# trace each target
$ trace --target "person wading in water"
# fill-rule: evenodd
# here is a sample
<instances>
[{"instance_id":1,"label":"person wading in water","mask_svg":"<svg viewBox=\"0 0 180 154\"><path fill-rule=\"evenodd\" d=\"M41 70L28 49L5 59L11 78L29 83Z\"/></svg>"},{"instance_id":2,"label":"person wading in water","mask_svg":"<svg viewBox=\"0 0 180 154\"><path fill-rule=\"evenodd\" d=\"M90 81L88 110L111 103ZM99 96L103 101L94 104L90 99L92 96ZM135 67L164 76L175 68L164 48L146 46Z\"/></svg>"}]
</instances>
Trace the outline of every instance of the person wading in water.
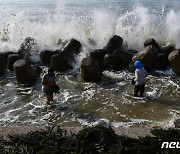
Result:
<instances>
[{"instance_id":1,"label":"person wading in water","mask_svg":"<svg viewBox=\"0 0 180 154\"><path fill-rule=\"evenodd\" d=\"M46 98L47 99L46 104L47 104L49 105L52 100L53 102L53 97L54 87L57 86L56 83L55 78L56 80L55 74L53 69L48 69L48 73L46 73L43 75L41 85L42 83L42 91L43 91Z\"/></svg>"},{"instance_id":2,"label":"person wading in water","mask_svg":"<svg viewBox=\"0 0 180 154\"><path fill-rule=\"evenodd\" d=\"M139 93L140 90L140 97L143 97L145 86L145 82L146 84L145 78L147 74L146 70L145 70L143 65L140 61L136 61L134 64L135 69L136 67L135 72L135 77L134 82L135 80L134 95L135 97L139 97L138 93Z\"/></svg>"}]
</instances>

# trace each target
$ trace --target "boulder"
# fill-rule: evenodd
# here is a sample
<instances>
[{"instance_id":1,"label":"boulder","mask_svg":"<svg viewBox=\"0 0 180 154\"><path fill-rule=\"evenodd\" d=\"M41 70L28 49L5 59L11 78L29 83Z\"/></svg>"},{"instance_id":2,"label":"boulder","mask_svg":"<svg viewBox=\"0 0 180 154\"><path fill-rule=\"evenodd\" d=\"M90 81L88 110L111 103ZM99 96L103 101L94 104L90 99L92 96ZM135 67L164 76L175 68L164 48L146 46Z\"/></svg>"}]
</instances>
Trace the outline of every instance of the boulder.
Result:
<instances>
[{"instance_id":1,"label":"boulder","mask_svg":"<svg viewBox=\"0 0 180 154\"><path fill-rule=\"evenodd\" d=\"M162 50L160 46L153 38L148 38L150 39L146 39L144 43L144 47L146 47L150 45L152 45L156 47L158 51L158 52L162 52Z\"/></svg>"},{"instance_id":2,"label":"boulder","mask_svg":"<svg viewBox=\"0 0 180 154\"><path fill-rule=\"evenodd\" d=\"M58 53L58 51L52 52L54 51L44 50L46 51L41 51L40 56L41 61L45 64L47 65L51 64L50 63L51 56Z\"/></svg>"},{"instance_id":3,"label":"boulder","mask_svg":"<svg viewBox=\"0 0 180 154\"><path fill-rule=\"evenodd\" d=\"M162 54L163 52L168 59L168 55L174 50L175 50L174 44L173 46L172 44L167 46L162 47Z\"/></svg>"},{"instance_id":4,"label":"boulder","mask_svg":"<svg viewBox=\"0 0 180 154\"><path fill-rule=\"evenodd\" d=\"M113 53L114 56L117 57L119 63L119 67L122 68L128 68L130 63L131 63L132 59L132 57L135 55L133 53L126 50L118 49L116 49Z\"/></svg>"},{"instance_id":5,"label":"boulder","mask_svg":"<svg viewBox=\"0 0 180 154\"><path fill-rule=\"evenodd\" d=\"M18 60L22 58L18 55L20 54L11 54L8 56L7 65L7 69L11 71L14 71L13 64L14 66L14 63Z\"/></svg>"},{"instance_id":6,"label":"boulder","mask_svg":"<svg viewBox=\"0 0 180 154\"><path fill-rule=\"evenodd\" d=\"M63 54L54 54L56 55L52 55L50 61L50 68L54 69L56 71L60 71L61 72L65 71L69 69L72 69L71 64L70 66L69 62Z\"/></svg>"},{"instance_id":7,"label":"boulder","mask_svg":"<svg viewBox=\"0 0 180 154\"><path fill-rule=\"evenodd\" d=\"M169 64L169 62L166 56L164 56L166 55L162 53L158 53L154 61L153 62L152 66L154 69L158 69L163 70L167 69L167 68Z\"/></svg>"},{"instance_id":8,"label":"boulder","mask_svg":"<svg viewBox=\"0 0 180 154\"><path fill-rule=\"evenodd\" d=\"M94 49L96 50L92 50L90 53L91 58L95 60L95 61L99 61L101 64L103 61L104 57L107 52L108 54L107 50L101 49Z\"/></svg>"},{"instance_id":9,"label":"boulder","mask_svg":"<svg viewBox=\"0 0 180 154\"><path fill-rule=\"evenodd\" d=\"M18 52L20 56L26 59L27 58L32 55L32 53L35 49L36 51L36 48L37 44L35 39L31 37L27 37L21 45L19 51Z\"/></svg>"},{"instance_id":10,"label":"boulder","mask_svg":"<svg viewBox=\"0 0 180 154\"><path fill-rule=\"evenodd\" d=\"M112 54L106 54L104 57L103 63L103 67L106 69L109 69L118 70L119 66L118 60L116 56Z\"/></svg>"},{"instance_id":11,"label":"boulder","mask_svg":"<svg viewBox=\"0 0 180 154\"><path fill-rule=\"evenodd\" d=\"M105 47L104 46L104 50L107 50L109 52L107 53L111 53L116 49L121 49L123 41L123 40L120 36L116 35L114 35L109 41Z\"/></svg>"},{"instance_id":12,"label":"boulder","mask_svg":"<svg viewBox=\"0 0 180 154\"><path fill-rule=\"evenodd\" d=\"M134 64L136 60L138 60L142 62L146 70L147 68L147 70L151 69L152 64L156 57L158 53L158 52L157 48L152 45L149 45L140 52L133 56L131 64L129 66L130 71L134 71Z\"/></svg>"},{"instance_id":13,"label":"boulder","mask_svg":"<svg viewBox=\"0 0 180 154\"><path fill-rule=\"evenodd\" d=\"M171 66L173 71L179 75L180 75L180 48L179 50L175 50L169 54L168 58L170 63L170 67Z\"/></svg>"},{"instance_id":14,"label":"boulder","mask_svg":"<svg viewBox=\"0 0 180 154\"><path fill-rule=\"evenodd\" d=\"M41 67L37 65L33 65L32 67L38 76L39 79L41 72L42 74L42 68Z\"/></svg>"},{"instance_id":15,"label":"boulder","mask_svg":"<svg viewBox=\"0 0 180 154\"><path fill-rule=\"evenodd\" d=\"M6 61L5 61L4 57L0 56L0 75L3 75L6 63Z\"/></svg>"},{"instance_id":16,"label":"boulder","mask_svg":"<svg viewBox=\"0 0 180 154\"><path fill-rule=\"evenodd\" d=\"M11 54L17 54L15 52L7 51L8 52L4 52L0 53L0 57L1 55L4 59L5 64L7 67L8 56Z\"/></svg>"},{"instance_id":17,"label":"boulder","mask_svg":"<svg viewBox=\"0 0 180 154\"><path fill-rule=\"evenodd\" d=\"M27 61L23 59L21 59L17 60L14 64L14 69L16 78L18 82L18 83L27 84L34 82L38 77L38 74L36 72Z\"/></svg>"},{"instance_id":18,"label":"boulder","mask_svg":"<svg viewBox=\"0 0 180 154\"><path fill-rule=\"evenodd\" d=\"M80 73L81 79L87 82L93 82L98 81L100 80L102 76L102 72L98 63L98 62L93 59L89 56L89 57L84 58L81 63L80 69Z\"/></svg>"},{"instance_id":19,"label":"boulder","mask_svg":"<svg viewBox=\"0 0 180 154\"><path fill-rule=\"evenodd\" d=\"M138 52L138 51L134 49L131 49L127 51L133 54L137 54Z\"/></svg>"},{"instance_id":20,"label":"boulder","mask_svg":"<svg viewBox=\"0 0 180 154\"><path fill-rule=\"evenodd\" d=\"M62 51L63 56L64 56L71 61L75 60L74 59L74 56L80 53L81 47L81 43L78 41L74 39L71 39L65 46Z\"/></svg>"}]
</instances>

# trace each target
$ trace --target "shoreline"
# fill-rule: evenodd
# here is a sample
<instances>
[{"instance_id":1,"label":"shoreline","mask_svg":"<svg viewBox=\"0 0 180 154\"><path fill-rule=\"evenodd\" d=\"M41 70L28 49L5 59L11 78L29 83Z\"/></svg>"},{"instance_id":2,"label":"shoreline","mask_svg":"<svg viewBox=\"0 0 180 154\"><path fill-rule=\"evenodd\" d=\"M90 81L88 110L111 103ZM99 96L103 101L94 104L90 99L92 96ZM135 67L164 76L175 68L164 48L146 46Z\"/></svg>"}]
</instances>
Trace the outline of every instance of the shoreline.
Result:
<instances>
[{"instance_id":1,"label":"shoreline","mask_svg":"<svg viewBox=\"0 0 180 154\"><path fill-rule=\"evenodd\" d=\"M138 139L139 137L152 136L153 136L150 131L151 131L152 128L136 127L120 127L116 128L112 127L116 134ZM8 137L8 135L15 135L24 134L30 131L36 131L41 129L45 129L45 127L41 126L0 126L0 135L3 135L4 138ZM62 129L67 130L68 135L69 134L72 133L76 134L84 128L82 127L59 127Z\"/></svg>"}]
</instances>

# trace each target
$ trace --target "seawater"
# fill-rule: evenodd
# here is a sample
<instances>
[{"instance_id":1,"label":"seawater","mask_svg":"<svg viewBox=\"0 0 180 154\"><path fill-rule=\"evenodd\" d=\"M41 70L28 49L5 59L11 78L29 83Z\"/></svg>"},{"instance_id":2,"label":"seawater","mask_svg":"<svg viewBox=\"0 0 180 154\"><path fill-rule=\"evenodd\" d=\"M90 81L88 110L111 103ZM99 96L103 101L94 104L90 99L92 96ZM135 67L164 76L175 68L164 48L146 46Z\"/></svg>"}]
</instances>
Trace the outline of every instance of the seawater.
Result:
<instances>
[{"instance_id":1,"label":"seawater","mask_svg":"<svg viewBox=\"0 0 180 154\"><path fill-rule=\"evenodd\" d=\"M74 63L74 69L66 73L61 73L57 72L57 82L60 87L60 94L55 94L55 101L51 107L47 107L44 103L44 97L41 91L41 78L37 80L36 84L32 87L26 87L17 83L14 76L13 72L6 72L0 79L0 125L41 125L50 124L64 126L72 126L91 125L103 122L110 123L113 127L126 126L134 126L149 127L159 125L165 127L173 127L178 124L180 113L179 108L180 82L179 78L170 68L164 71L154 70L151 75L147 76L146 95L145 99L141 100L132 98L133 92L133 87L130 83L133 74L126 70L118 71L104 71L102 80L97 83L90 83L81 81L79 74L79 68L82 58L89 54L90 49L103 48L111 37L116 34L124 38L123 47L129 49L142 50L145 39L150 38L154 38L157 42L163 46L170 44L174 44L178 50L180 46L180 2L175 0L174 1L166 0L157 1L123 0L86 1L80 0L53 1L47 0L0 0L0 52L17 51L26 37L33 37L37 42L36 50L31 54L36 54L45 49L52 50L61 49L62 45L58 45L59 40L65 42L72 38L79 40L82 44L82 49L81 54L76 57L76 63ZM45 73L47 68L43 67Z\"/></svg>"}]
</instances>

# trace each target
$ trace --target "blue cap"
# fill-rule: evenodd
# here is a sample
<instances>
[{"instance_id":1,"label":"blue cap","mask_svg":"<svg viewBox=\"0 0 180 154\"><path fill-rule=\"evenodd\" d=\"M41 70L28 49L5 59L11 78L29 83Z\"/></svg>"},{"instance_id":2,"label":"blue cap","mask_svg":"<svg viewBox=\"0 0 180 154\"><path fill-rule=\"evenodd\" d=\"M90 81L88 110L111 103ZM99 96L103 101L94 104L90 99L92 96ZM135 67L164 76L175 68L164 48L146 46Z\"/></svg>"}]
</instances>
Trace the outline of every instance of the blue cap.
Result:
<instances>
[{"instance_id":1,"label":"blue cap","mask_svg":"<svg viewBox=\"0 0 180 154\"><path fill-rule=\"evenodd\" d=\"M136 61L134 64L135 68L138 69L142 69L144 67L142 63L140 61Z\"/></svg>"}]
</instances>

